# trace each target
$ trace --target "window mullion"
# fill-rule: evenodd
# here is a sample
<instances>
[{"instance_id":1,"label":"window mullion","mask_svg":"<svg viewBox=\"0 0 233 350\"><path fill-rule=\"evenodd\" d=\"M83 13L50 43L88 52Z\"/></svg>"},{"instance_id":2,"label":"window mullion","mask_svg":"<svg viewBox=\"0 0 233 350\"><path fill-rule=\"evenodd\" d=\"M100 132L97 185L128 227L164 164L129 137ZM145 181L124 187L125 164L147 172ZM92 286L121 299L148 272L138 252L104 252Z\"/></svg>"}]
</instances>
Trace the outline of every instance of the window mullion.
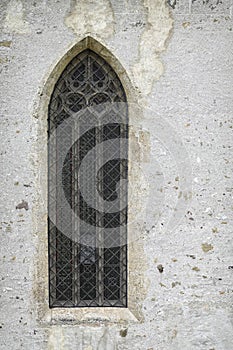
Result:
<instances>
[{"instance_id":1,"label":"window mullion","mask_svg":"<svg viewBox=\"0 0 233 350\"><path fill-rule=\"evenodd\" d=\"M97 240L98 262L98 273L97 271L98 277L97 282L98 304L102 305L104 301L104 272L103 274L104 266L104 257L103 259L104 251L103 245L104 235L104 216L103 199L101 199L99 192L97 196L99 214L97 230ZM100 169L102 161L101 157L103 157L103 142L102 144L103 127L99 121L99 125L97 129L97 140L98 148L97 146L98 153L96 156L96 174ZM102 179L103 174L101 169L99 181L99 185L100 193L103 193L103 177Z\"/></svg>"},{"instance_id":2,"label":"window mullion","mask_svg":"<svg viewBox=\"0 0 233 350\"><path fill-rule=\"evenodd\" d=\"M75 305L77 305L79 298L80 283L79 282L79 264L78 257L79 251L78 246L80 230L79 229L79 221L75 218L77 218L77 211L79 211L78 185L79 184L78 171L78 165L79 141L78 143L79 128L77 120L74 118L72 118L73 127L72 130L72 176L72 212L73 210L72 217L72 244L73 250L72 254L73 262L73 281L72 285L73 293L73 300Z\"/></svg>"},{"instance_id":3,"label":"window mullion","mask_svg":"<svg viewBox=\"0 0 233 350\"><path fill-rule=\"evenodd\" d=\"M119 208L119 217L120 215L119 221L120 219L119 233L120 237L119 238L119 242L120 246L119 247L120 251L119 255L120 255L119 269L120 267L119 280L119 288L120 300L122 300L122 282L123 282L122 278L123 268L122 264L123 258L123 248L124 250L122 239L123 232L121 232L125 229L123 224L123 227L122 224L122 219L123 221L122 214L123 214L121 208ZM123 160L122 159L123 157L121 153L124 149L124 148L122 145L122 140L124 140L121 136L122 131L123 127L121 122L120 125L119 130L120 136L119 134L120 146L120 155L119 155L121 160L119 164L120 172L120 196L121 202L123 198L124 200L124 193L125 195L122 185L123 176L122 178L123 168L123 163L122 165Z\"/></svg>"}]
</instances>

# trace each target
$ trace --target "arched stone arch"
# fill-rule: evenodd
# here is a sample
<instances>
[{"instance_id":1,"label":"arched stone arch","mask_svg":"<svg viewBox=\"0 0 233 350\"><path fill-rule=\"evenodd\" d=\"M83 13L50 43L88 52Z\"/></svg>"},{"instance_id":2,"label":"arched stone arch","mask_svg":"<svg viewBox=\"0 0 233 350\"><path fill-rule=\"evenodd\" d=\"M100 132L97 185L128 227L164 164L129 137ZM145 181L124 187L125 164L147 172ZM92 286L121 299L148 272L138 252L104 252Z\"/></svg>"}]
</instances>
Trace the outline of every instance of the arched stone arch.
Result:
<instances>
[{"instance_id":1,"label":"arched stone arch","mask_svg":"<svg viewBox=\"0 0 233 350\"><path fill-rule=\"evenodd\" d=\"M55 85L66 66L70 63L73 58L86 49L91 49L106 61L114 70L118 76L124 88L130 108L129 109L129 120L135 117L134 106L137 100L136 91L131 83L126 71L120 63L108 49L90 36L88 36L73 46L55 65L49 74L41 90L39 102L35 108L34 115L39 120L38 137L36 148L41 170L38 179L38 199L34 208L34 219L35 227L38 237L38 251L35 272L35 284L34 295L36 302L39 319L44 322L50 321L59 322L63 318L69 319L77 322L88 322L93 319L94 323L99 318L107 322L135 322L142 319L141 304L145 294L145 290L143 270L143 265L144 261L142 244L137 241L132 243L128 253L129 266L128 277L128 308L124 309L114 308L109 309L103 308L96 308L66 309L58 308L50 310L48 306L48 249L47 234L48 230L47 221L47 174L48 170L47 165L47 119L49 102ZM136 143L133 139L133 135L130 131L129 136L129 142ZM136 178L138 174L133 174L132 178ZM135 150L130 150L131 155Z\"/></svg>"},{"instance_id":2,"label":"arched stone arch","mask_svg":"<svg viewBox=\"0 0 233 350\"><path fill-rule=\"evenodd\" d=\"M72 46L58 61L52 68L45 78L44 84L41 88L40 96L48 97L38 101L39 109L43 108L47 105L48 107L49 100L55 85L58 79L62 73L65 68L73 58L86 49L90 49L92 50L106 61L114 70L118 76L125 90L128 103L136 103L137 99L136 94L136 90L131 81L126 71L117 58L113 54L109 49L91 36L88 36L83 39L77 43Z\"/></svg>"}]
</instances>

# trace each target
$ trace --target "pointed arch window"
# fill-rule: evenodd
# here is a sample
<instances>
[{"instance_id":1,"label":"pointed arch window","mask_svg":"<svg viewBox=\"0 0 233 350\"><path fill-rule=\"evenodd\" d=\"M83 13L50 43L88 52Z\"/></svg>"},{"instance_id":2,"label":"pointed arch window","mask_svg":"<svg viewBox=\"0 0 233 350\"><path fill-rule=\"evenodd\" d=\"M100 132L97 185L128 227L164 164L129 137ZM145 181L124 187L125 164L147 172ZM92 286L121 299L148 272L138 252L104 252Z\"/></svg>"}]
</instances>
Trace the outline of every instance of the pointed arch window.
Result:
<instances>
[{"instance_id":1,"label":"pointed arch window","mask_svg":"<svg viewBox=\"0 0 233 350\"><path fill-rule=\"evenodd\" d=\"M48 160L49 172L48 204L49 212L49 293L50 307L108 307L127 307L127 186L128 118L127 103L125 91L117 75L108 63L101 57L90 49L86 49L73 58L67 66L56 83L50 100L48 121L49 139Z\"/></svg>"}]
</instances>

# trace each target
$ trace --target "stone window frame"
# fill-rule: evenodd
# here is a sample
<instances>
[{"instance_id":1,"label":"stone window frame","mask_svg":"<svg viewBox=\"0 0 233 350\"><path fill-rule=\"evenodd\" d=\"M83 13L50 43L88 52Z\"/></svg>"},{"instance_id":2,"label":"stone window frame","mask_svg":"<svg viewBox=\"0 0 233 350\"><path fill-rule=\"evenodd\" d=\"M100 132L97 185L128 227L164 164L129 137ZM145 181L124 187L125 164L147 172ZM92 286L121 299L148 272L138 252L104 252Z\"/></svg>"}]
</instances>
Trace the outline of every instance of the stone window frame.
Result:
<instances>
[{"instance_id":1,"label":"stone window frame","mask_svg":"<svg viewBox=\"0 0 233 350\"><path fill-rule=\"evenodd\" d=\"M129 171L128 175L129 183L133 180L137 187L137 168L130 165L133 164L135 155L140 153L140 146L136 137L135 126L136 120L134 120L138 114L137 93L130 80L125 70L114 55L103 45L92 37L88 36L72 46L55 65L47 75L41 88L35 106L33 116L39 120L37 139L35 149L38 159L38 164L39 170L36 183L37 187L37 196L33 211L33 216L34 230L37 241L34 268L33 297L32 301L37 317L38 323L49 324L94 324L98 322L109 323L137 323L143 321L142 304L146 293L145 264L145 260L142 241L140 240L142 219L132 220L134 208L129 209L128 216L131 223L128 227L128 308L111 307L55 308L49 308L49 295L48 256L48 234L47 211L47 176L48 172L47 161L47 122L49 101L56 83L64 69L73 58L84 50L89 48L102 57L111 66L118 76L124 88L129 106L128 111L129 125ZM136 193L140 196L140 191L136 188ZM140 160L140 155L136 155Z\"/></svg>"}]
</instances>

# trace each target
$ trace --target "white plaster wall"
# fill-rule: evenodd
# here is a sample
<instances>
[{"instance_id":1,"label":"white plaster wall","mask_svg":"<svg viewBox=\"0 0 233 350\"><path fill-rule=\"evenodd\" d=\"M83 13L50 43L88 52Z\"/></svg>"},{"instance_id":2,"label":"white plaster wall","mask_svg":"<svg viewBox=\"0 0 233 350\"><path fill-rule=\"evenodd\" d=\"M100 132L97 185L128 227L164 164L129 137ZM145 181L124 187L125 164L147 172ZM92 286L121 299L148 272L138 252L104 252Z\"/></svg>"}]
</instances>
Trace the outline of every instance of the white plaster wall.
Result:
<instances>
[{"instance_id":1,"label":"white plaster wall","mask_svg":"<svg viewBox=\"0 0 233 350\"><path fill-rule=\"evenodd\" d=\"M0 50L1 88L1 219L0 232L1 238L0 349L52 349L103 350L107 349L180 350L231 350L233 346L232 315L232 166L232 70L232 33L231 0L190 1L186 0L169 1L174 8L167 9L164 0L105 0L97 1L33 0L2 0L0 4L1 27ZM100 322L93 325L41 324L37 316L35 302L35 265L40 235L34 219L38 205L44 199L40 194L38 147L38 136L40 124L36 111L40 91L53 68L71 46L86 35L90 35L99 40L111 50L125 68L137 92L138 102L145 112L139 126L148 137L140 143L146 147L147 156L141 165L150 188L149 205L145 213L145 223L140 228L140 239L143 244L146 262L144 274L148 281L142 308L144 319L143 323L123 325L118 324L106 325ZM179 198L183 199L175 214L175 220L171 220L176 203ZM23 200L28 203L28 210L15 208ZM162 196L161 204L155 201L158 195ZM184 143L181 149L175 147L178 142ZM159 272L158 265L163 265L163 272ZM181 180L185 175L191 182Z\"/></svg>"}]
</instances>

